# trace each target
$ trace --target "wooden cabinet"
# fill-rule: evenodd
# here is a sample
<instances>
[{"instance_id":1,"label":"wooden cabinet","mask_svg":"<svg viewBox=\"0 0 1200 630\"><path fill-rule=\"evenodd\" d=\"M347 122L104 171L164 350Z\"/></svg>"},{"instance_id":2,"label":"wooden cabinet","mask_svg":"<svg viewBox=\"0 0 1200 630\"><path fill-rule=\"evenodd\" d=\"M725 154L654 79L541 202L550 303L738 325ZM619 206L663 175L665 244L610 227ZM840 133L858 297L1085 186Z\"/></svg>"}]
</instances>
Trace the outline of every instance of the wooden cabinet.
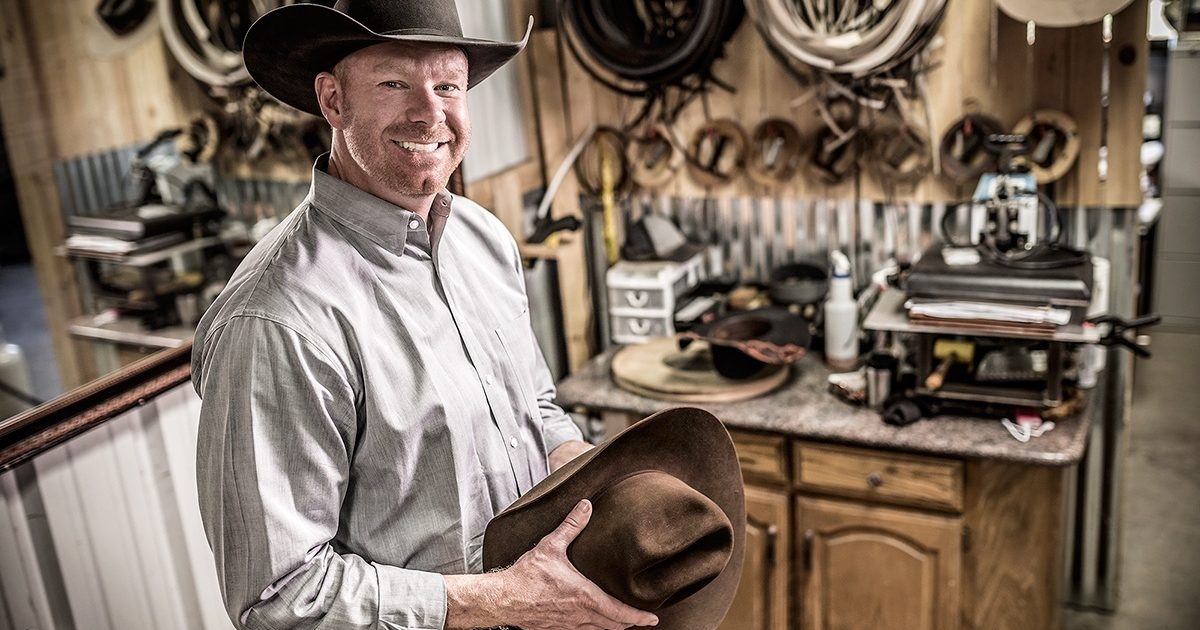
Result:
<instances>
[{"instance_id":1,"label":"wooden cabinet","mask_svg":"<svg viewBox=\"0 0 1200 630\"><path fill-rule=\"evenodd\" d=\"M731 430L745 482L747 517L747 547L741 582L720 630L1041 630L1059 627L1059 584L1062 578L1063 504L1067 469L991 460L967 460L791 439L777 434ZM612 416L605 425L621 429L637 418Z\"/></svg>"},{"instance_id":2,"label":"wooden cabinet","mask_svg":"<svg viewBox=\"0 0 1200 630\"><path fill-rule=\"evenodd\" d=\"M960 627L960 576L962 569L962 524L960 518L838 500L800 497L796 500L797 544L797 587L804 630L847 630L889 628L912 630L955 630Z\"/></svg>"},{"instance_id":3,"label":"wooden cabinet","mask_svg":"<svg viewBox=\"0 0 1200 630\"><path fill-rule=\"evenodd\" d=\"M721 625L720 630L788 630L789 572L791 525L789 517L790 498L786 492L746 486L747 525L746 534L746 551L741 582L729 611Z\"/></svg>"}]
</instances>

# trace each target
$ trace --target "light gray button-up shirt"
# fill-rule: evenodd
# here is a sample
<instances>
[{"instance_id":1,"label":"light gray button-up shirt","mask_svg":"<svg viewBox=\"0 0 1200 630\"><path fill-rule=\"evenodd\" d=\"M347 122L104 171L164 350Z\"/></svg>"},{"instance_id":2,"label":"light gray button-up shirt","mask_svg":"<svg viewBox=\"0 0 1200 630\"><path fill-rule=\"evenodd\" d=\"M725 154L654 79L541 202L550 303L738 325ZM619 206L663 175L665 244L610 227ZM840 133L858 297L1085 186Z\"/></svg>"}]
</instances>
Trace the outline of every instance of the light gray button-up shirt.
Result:
<instances>
[{"instance_id":1,"label":"light gray button-up shirt","mask_svg":"<svg viewBox=\"0 0 1200 630\"><path fill-rule=\"evenodd\" d=\"M555 388L531 329L520 259L514 239L499 220L469 199L439 193L426 220L326 174L327 154L314 166L312 187L306 200L252 250L197 328L192 359L193 384L203 400L198 440L197 469L201 513L230 617L249 628L443 628L446 611L443 575L481 571L481 538L489 520L547 475L547 453L582 434L553 400Z\"/></svg>"}]
</instances>

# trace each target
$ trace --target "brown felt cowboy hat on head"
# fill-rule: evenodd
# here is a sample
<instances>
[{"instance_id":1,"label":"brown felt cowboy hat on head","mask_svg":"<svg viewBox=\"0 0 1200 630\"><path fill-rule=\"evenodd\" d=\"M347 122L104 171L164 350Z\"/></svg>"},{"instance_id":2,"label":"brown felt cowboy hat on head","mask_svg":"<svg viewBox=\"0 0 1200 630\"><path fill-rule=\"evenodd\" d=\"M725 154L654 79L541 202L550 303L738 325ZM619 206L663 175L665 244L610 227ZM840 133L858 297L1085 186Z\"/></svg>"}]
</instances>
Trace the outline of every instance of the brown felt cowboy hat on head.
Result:
<instances>
[{"instance_id":1,"label":"brown felt cowboy hat on head","mask_svg":"<svg viewBox=\"0 0 1200 630\"><path fill-rule=\"evenodd\" d=\"M743 481L731 437L719 421L708 412L693 408L674 408L656 413L560 468L490 521L484 536L483 559L485 570L508 566L556 528L579 501L586 498L594 504L590 521L568 549L568 557L577 570L613 597L629 605L658 615L658 630L712 630L722 621L733 599L742 574L746 521Z\"/></svg>"},{"instance_id":2,"label":"brown felt cowboy hat on head","mask_svg":"<svg viewBox=\"0 0 1200 630\"><path fill-rule=\"evenodd\" d=\"M243 47L244 61L250 76L266 91L280 101L305 112L321 116L315 92L315 78L320 72L329 71L344 57L367 46L391 41L451 45L463 49L468 61L468 89L488 77L523 49L527 42L532 25L532 17L520 42L503 42L463 37L455 0L339 0L332 8L317 4L294 4L281 7L264 14L248 30Z\"/></svg>"}]
</instances>

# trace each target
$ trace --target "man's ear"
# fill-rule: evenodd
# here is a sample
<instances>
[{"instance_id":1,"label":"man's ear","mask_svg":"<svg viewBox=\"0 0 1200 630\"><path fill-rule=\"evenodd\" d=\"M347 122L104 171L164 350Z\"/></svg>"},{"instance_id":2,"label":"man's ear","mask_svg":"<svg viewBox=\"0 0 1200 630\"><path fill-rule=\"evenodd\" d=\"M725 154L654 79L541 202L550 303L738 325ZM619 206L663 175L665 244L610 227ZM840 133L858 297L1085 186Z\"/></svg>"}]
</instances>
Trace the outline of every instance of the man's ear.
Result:
<instances>
[{"instance_id":1,"label":"man's ear","mask_svg":"<svg viewBox=\"0 0 1200 630\"><path fill-rule=\"evenodd\" d=\"M319 106L323 115L333 129L342 129L342 101L344 93L338 79L332 74L328 72L320 72L314 80L314 86Z\"/></svg>"}]
</instances>

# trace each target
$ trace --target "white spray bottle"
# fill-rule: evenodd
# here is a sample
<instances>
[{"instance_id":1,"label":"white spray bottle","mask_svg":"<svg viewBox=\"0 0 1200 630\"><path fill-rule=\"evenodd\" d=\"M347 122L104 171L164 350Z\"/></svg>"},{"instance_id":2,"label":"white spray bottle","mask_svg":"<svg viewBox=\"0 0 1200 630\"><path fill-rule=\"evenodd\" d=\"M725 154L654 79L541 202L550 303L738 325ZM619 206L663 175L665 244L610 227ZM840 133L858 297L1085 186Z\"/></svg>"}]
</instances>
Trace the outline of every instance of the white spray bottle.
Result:
<instances>
[{"instance_id":1,"label":"white spray bottle","mask_svg":"<svg viewBox=\"0 0 1200 630\"><path fill-rule=\"evenodd\" d=\"M852 281L850 275L851 265L847 256L839 251L832 251L831 256L833 264L829 295L824 308L825 357L827 365L834 370L848 370L854 368L859 352L858 311L853 292Z\"/></svg>"}]
</instances>

